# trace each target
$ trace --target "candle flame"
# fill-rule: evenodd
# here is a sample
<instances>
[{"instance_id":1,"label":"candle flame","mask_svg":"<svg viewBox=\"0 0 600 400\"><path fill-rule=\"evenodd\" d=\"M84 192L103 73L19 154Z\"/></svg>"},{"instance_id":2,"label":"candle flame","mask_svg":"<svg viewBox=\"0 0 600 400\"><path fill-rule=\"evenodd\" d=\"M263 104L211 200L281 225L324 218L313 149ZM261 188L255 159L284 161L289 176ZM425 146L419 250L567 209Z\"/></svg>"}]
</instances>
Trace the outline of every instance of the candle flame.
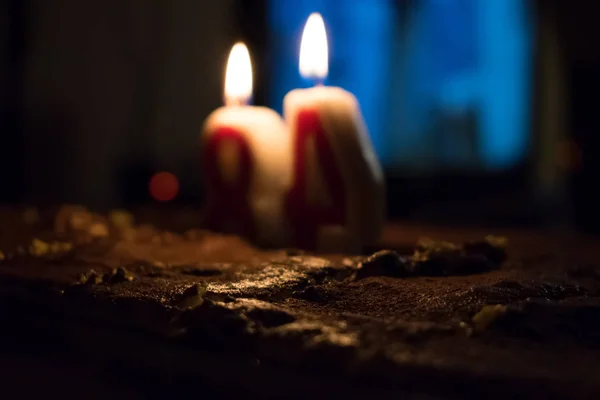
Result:
<instances>
[{"instance_id":1,"label":"candle flame","mask_svg":"<svg viewBox=\"0 0 600 400\"><path fill-rule=\"evenodd\" d=\"M307 21L303 32L300 49L300 57L299 66L300 74L305 78L316 79L321 80L325 79L328 73L328 49L327 36L323 19L320 13L312 13L309 17Z\"/></svg>"},{"instance_id":2,"label":"candle flame","mask_svg":"<svg viewBox=\"0 0 600 400\"><path fill-rule=\"evenodd\" d=\"M237 104L247 104L251 97L253 88L252 77L252 67L248 49L244 43L238 42L233 46L229 55L226 71L225 82L225 103L230 105Z\"/></svg>"}]
</instances>

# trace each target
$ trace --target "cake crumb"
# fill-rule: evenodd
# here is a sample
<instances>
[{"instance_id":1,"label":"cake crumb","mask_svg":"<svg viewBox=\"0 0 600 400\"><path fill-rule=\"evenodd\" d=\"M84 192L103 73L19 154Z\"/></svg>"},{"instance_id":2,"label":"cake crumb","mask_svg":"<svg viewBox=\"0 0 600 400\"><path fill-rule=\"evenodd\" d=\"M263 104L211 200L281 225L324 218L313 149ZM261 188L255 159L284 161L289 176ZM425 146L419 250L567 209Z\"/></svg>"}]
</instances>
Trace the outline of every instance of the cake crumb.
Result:
<instances>
[{"instance_id":1,"label":"cake crumb","mask_svg":"<svg viewBox=\"0 0 600 400\"><path fill-rule=\"evenodd\" d=\"M124 267L115 268L110 272L102 274L97 273L93 268L86 273L80 274L76 284L89 284L94 285L114 283L125 282L130 282L134 280L134 276L128 271Z\"/></svg>"},{"instance_id":2,"label":"cake crumb","mask_svg":"<svg viewBox=\"0 0 600 400\"><path fill-rule=\"evenodd\" d=\"M94 269L92 269L86 273L83 273L79 275L78 279L77 284L99 284L103 282L103 277L97 273Z\"/></svg>"},{"instance_id":3,"label":"cake crumb","mask_svg":"<svg viewBox=\"0 0 600 400\"><path fill-rule=\"evenodd\" d=\"M59 211L55 218L54 231L60 235L68 235L76 244L88 244L97 239L109 236L109 232L107 219L97 214L92 213L84 207L80 206L63 206Z\"/></svg>"},{"instance_id":4,"label":"cake crumb","mask_svg":"<svg viewBox=\"0 0 600 400\"><path fill-rule=\"evenodd\" d=\"M355 263L351 258L347 258L347 257L342 260L342 264L347 267L351 267L355 265Z\"/></svg>"},{"instance_id":5,"label":"cake crumb","mask_svg":"<svg viewBox=\"0 0 600 400\"><path fill-rule=\"evenodd\" d=\"M418 275L438 276L461 275L485 272L500 267L507 257L506 248L509 242L506 238L489 235L482 240L457 244L445 241L437 241L425 238L419 240L417 247L409 260L411 273Z\"/></svg>"},{"instance_id":6,"label":"cake crumb","mask_svg":"<svg viewBox=\"0 0 600 400\"><path fill-rule=\"evenodd\" d=\"M125 230L134 226L134 216L130 212L123 210L112 210L109 214L109 219L112 225L119 230Z\"/></svg>"},{"instance_id":7,"label":"cake crumb","mask_svg":"<svg viewBox=\"0 0 600 400\"><path fill-rule=\"evenodd\" d=\"M95 222L97 223L94 223L89 227L88 232L92 238L101 238L109 236L109 232L107 226L104 224L99 222Z\"/></svg>"},{"instance_id":8,"label":"cake crumb","mask_svg":"<svg viewBox=\"0 0 600 400\"><path fill-rule=\"evenodd\" d=\"M486 329L496 320L500 317L505 314L506 310L506 306L501 304L495 305L487 305L483 306L479 312L473 316L472 321L476 332L480 332Z\"/></svg>"},{"instance_id":9,"label":"cake crumb","mask_svg":"<svg viewBox=\"0 0 600 400\"><path fill-rule=\"evenodd\" d=\"M393 250L381 250L367 257L360 262L355 276L355 280L360 280L372 276L394 276L398 277L407 275L406 260Z\"/></svg>"},{"instance_id":10,"label":"cake crumb","mask_svg":"<svg viewBox=\"0 0 600 400\"><path fill-rule=\"evenodd\" d=\"M444 241L437 241L427 238L422 238L418 240L417 247L411 257L411 261L414 263L427 262L433 259L451 259L460 256L461 250L460 246L450 242Z\"/></svg>"},{"instance_id":11,"label":"cake crumb","mask_svg":"<svg viewBox=\"0 0 600 400\"><path fill-rule=\"evenodd\" d=\"M61 255L67 253L73 249L73 244L68 242L60 242L58 241L48 242L35 238L34 238L31 243L28 250L31 255L38 257L54 255Z\"/></svg>"},{"instance_id":12,"label":"cake crumb","mask_svg":"<svg viewBox=\"0 0 600 400\"><path fill-rule=\"evenodd\" d=\"M463 331L467 337L469 337L473 336L474 332L474 329L472 325L467 322L463 321L461 321L459 325L459 326Z\"/></svg>"},{"instance_id":13,"label":"cake crumb","mask_svg":"<svg viewBox=\"0 0 600 400\"><path fill-rule=\"evenodd\" d=\"M134 276L128 271L124 267L119 267L113 269L110 274L105 274L104 278L104 282L109 283L130 282L134 280Z\"/></svg>"},{"instance_id":14,"label":"cake crumb","mask_svg":"<svg viewBox=\"0 0 600 400\"><path fill-rule=\"evenodd\" d=\"M50 252L53 253L65 253L71 251L73 248L73 244L68 242L60 242L56 241L50 243Z\"/></svg>"},{"instance_id":15,"label":"cake crumb","mask_svg":"<svg viewBox=\"0 0 600 400\"><path fill-rule=\"evenodd\" d=\"M496 266L500 265L507 257L508 239L500 236L488 235L482 241L469 242L465 243L463 247L466 254L471 255L483 256Z\"/></svg>"},{"instance_id":16,"label":"cake crumb","mask_svg":"<svg viewBox=\"0 0 600 400\"><path fill-rule=\"evenodd\" d=\"M484 239L486 242L495 247L502 248L507 248L508 246L508 240L506 237L500 236L491 235L487 235Z\"/></svg>"},{"instance_id":17,"label":"cake crumb","mask_svg":"<svg viewBox=\"0 0 600 400\"><path fill-rule=\"evenodd\" d=\"M178 303L176 307L180 309L187 310L193 309L203 304L204 300L204 295L206 294L208 285L204 282L200 282L202 283L197 283L189 287L182 293L181 298Z\"/></svg>"},{"instance_id":18,"label":"cake crumb","mask_svg":"<svg viewBox=\"0 0 600 400\"><path fill-rule=\"evenodd\" d=\"M50 252L50 247L49 243L48 243L36 238L34 238L31 243L29 250L30 254L31 254L35 256L41 256L45 255Z\"/></svg>"},{"instance_id":19,"label":"cake crumb","mask_svg":"<svg viewBox=\"0 0 600 400\"><path fill-rule=\"evenodd\" d=\"M70 216L69 221L70 227L75 230L82 230L88 227L92 223L93 217L91 213L84 208L78 209L73 210Z\"/></svg>"}]
</instances>

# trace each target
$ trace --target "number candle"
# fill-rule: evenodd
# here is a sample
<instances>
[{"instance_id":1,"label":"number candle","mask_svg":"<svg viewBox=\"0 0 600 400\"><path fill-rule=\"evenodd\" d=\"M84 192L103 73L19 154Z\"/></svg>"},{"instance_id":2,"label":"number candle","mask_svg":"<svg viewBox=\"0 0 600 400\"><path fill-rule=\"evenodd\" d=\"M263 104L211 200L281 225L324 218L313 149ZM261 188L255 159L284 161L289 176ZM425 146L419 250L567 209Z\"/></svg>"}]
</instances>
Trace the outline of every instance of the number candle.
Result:
<instances>
[{"instance_id":1,"label":"number candle","mask_svg":"<svg viewBox=\"0 0 600 400\"><path fill-rule=\"evenodd\" d=\"M244 44L238 43L232 48L226 69L225 86L225 106L214 111L205 121L202 137L202 152L203 172L207 194L206 219L205 224L208 228L243 235L260 243L270 245L284 245L288 239L284 222L283 195L290 177L289 155L291 151L285 124L281 117L271 109L247 105L252 93L252 69L248 50Z\"/></svg>"},{"instance_id":2,"label":"number candle","mask_svg":"<svg viewBox=\"0 0 600 400\"><path fill-rule=\"evenodd\" d=\"M326 87L318 84L314 88L293 90L286 95L284 101L284 116L291 130L293 145L293 159L291 188L286 195L285 206L294 241L300 247L325 251L358 251L362 245L371 243L379 239L384 217L384 189L382 171L374 151L357 101L354 95L338 87ZM326 78L328 71L328 50L326 33L323 19L315 12L309 18L304 29L301 45L299 66L301 75L320 83Z\"/></svg>"}]
</instances>

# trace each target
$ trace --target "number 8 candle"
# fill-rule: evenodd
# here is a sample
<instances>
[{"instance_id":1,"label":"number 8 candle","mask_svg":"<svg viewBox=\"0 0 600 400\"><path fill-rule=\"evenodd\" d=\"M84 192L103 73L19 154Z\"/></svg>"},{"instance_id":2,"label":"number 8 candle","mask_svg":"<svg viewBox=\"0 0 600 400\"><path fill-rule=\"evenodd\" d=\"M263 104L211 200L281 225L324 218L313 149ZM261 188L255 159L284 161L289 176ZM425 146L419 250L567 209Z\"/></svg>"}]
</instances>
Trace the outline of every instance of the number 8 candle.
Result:
<instances>
[{"instance_id":1,"label":"number 8 candle","mask_svg":"<svg viewBox=\"0 0 600 400\"><path fill-rule=\"evenodd\" d=\"M327 87L317 84L314 88L293 90L286 95L284 101L284 117L291 130L293 145L293 161L291 186L286 196L285 205L295 243L300 247L325 251L358 251L362 245L371 243L379 239L384 217L384 188L382 171L374 151L357 101L354 95L338 87ZM325 26L320 14L314 13L308 19L302 37L299 68L302 76L320 82L326 78L328 71L328 50Z\"/></svg>"},{"instance_id":2,"label":"number 8 candle","mask_svg":"<svg viewBox=\"0 0 600 400\"><path fill-rule=\"evenodd\" d=\"M205 121L202 137L202 152L203 172L207 197L205 212L206 228L240 234L263 244L272 245L286 244L287 239L283 206L283 195L290 177L290 156L289 137L284 121L275 111L264 107L248 106L252 91L252 71L249 53L245 45L239 42L231 50L226 70L225 83L225 106L214 111Z\"/></svg>"}]
</instances>

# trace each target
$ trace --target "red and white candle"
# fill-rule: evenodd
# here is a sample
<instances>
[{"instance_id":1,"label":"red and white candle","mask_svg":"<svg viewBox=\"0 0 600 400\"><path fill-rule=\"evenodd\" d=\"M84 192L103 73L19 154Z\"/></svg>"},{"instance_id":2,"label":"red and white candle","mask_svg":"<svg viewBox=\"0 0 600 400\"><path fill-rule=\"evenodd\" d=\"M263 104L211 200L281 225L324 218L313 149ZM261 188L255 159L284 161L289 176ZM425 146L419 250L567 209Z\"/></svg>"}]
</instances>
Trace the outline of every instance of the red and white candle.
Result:
<instances>
[{"instance_id":1,"label":"red and white candle","mask_svg":"<svg viewBox=\"0 0 600 400\"><path fill-rule=\"evenodd\" d=\"M285 198L285 211L291 227L292 240L299 247L324 251L358 251L363 245L375 242L380 237L384 216L384 187L382 170L375 153L356 97L342 88L318 85L312 88L293 90L286 95L284 101L284 116L291 132L293 158L291 186ZM300 54L300 74L319 83L325 80L328 72L328 50L326 32L323 20L320 15L315 13L310 16L306 24L302 38Z\"/></svg>"},{"instance_id":2,"label":"red and white candle","mask_svg":"<svg viewBox=\"0 0 600 400\"><path fill-rule=\"evenodd\" d=\"M232 48L226 69L225 86L225 105L211 113L204 124L202 138L202 160L207 202L205 212L206 219L205 224L210 229L239 234L266 245L285 245L289 237L285 222L283 198L290 178L290 141L286 126L280 115L268 108L248 105L252 92L252 68L249 54L245 44L239 43Z\"/></svg>"}]
</instances>

